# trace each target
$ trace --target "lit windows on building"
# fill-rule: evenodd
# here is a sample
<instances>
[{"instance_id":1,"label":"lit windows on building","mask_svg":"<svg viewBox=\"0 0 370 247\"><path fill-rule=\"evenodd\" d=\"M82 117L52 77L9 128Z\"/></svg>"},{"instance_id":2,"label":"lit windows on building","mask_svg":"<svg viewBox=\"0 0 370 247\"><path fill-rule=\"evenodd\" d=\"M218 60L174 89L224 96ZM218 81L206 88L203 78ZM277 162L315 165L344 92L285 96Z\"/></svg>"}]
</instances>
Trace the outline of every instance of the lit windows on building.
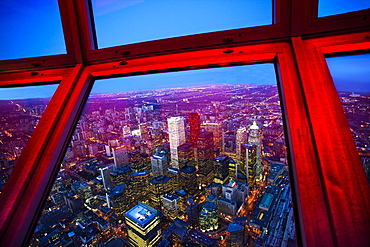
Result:
<instances>
[{"instance_id":1,"label":"lit windows on building","mask_svg":"<svg viewBox=\"0 0 370 247\"><path fill-rule=\"evenodd\" d=\"M185 143L185 121L183 117L172 117L168 119L168 129L170 146L171 158L172 167L178 169L179 169L178 156L178 154L177 147Z\"/></svg>"},{"instance_id":2,"label":"lit windows on building","mask_svg":"<svg viewBox=\"0 0 370 247\"><path fill-rule=\"evenodd\" d=\"M143 246L155 246L161 239L161 232L160 225L159 212L155 209L143 203L139 202L139 204L128 210L125 214L125 220L128 230L129 241L132 246L142 247Z\"/></svg>"}]
</instances>

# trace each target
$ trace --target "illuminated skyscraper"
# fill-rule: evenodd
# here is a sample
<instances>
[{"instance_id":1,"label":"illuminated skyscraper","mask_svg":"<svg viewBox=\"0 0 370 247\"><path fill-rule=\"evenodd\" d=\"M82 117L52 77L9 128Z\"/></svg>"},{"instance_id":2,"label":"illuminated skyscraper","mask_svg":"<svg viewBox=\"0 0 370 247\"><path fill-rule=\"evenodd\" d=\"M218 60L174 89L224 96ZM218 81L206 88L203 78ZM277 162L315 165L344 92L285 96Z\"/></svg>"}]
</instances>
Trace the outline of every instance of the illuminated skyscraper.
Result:
<instances>
[{"instance_id":1,"label":"illuminated skyscraper","mask_svg":"<svg viewBox=\"0 0 370 247\"><path fill-rule=\"evenodd\" d=\"M247 128L243 127L239 127L236 134L236 159L239 164L241 157L241 144L246 143L247 143L248 138L247 135Z\"/></svg>"},{"instance_id":2,"label":"illuminated skyscraper","mask_svg":"<svg viewBox=\"0 0 370 247\"><path fill-rule=\"evenodd\" d=\"M226 155L220 154L213 160L214 172L214 182L217 183L223 184L228 180L229 176L229 157Z\"/></svg>"},{"instance_id":3,"label":"illuminated skyscraper","mask_svg":"<svg viewBox=\"0 0 370 247\"><path fill-rule=\"evenodd\" d=\"M149 181L149 189L148 193L150 201L150 205L155 208L160 210L162 206L162 202L161 197L167 193L170 193L172 190L172 182L170 177L163 176L159 176L154 178Z\"/></svg>"},{"instance_id":4,"label":"illuminated skyscraper","mask_svg":"<svg viewBox=\"0 0 370 247\"><path fill-rule=\"evenodd\" d=\"M107 166L108 167L100 168L99 169L99 170L101 174L103 185L105 189L105 190L109 190L113 187L112 184L111 178L110 176L110 172L114 170L112 165L111 167Z\"/></svg>"},{"instance_id":5,"label":"illuminated skyscraper","mask_svg":"<svg viewBox=\"0 0 370 247\"><path fill-rule=\"evenodd\" d=\"M128 232L129 241L132 246L142 247L145 246L155 246L161 239L161 232L159 214L157 210L143 203L139 202L140 203L129 210L124 214L127 228Z\"/></svg>"},{"instance_id":6,"label":"illuminated skyscraper","mask_svg":"<svg viewBox=\"0 0 370 247\"><path fill-rule=\"evenodd\" d=\"M196 172L196 168L191 166L185 166L180 169L180 180L182 187L182 188L187 194L191 195L195 195L195 194L197 190L197 183Z\"/></svg>"},{"instance_id":7,"label":"illuminated skyscraper","mask_svg":"<svg viewBox=\"0 0 370 247\"><path fill-rule=\"evenodd\" d=\"M248 143L256 146L256 181L260 181L262 179L263 167L261 161L261 132L258 126L255 121L254 121L252 125L250 127L249 135L248 139Z\"/></svg>"},{"instance_id":8,"label":"illuminated skyscraper","mask_svg":"<svg viewBox=\"0 0 370 247\"><path fill-rule=\"evenodd\" d=\"M131 203L137 203L137 201L144 201L142 202L148 201L148 187L150 172L148 171L139 171L141 172L136 172L131 174L130 177L131 177L128 183L128 192L130 197L129 199Z\"/></svg>"},{"instance_id":9,"label":"illuminated skyscraper","mask_svg":"<svg viewBox=\"0 0 370 247\"><path fill-rule=\"evenodd\" d=\"M123 218L123 213L127 210L127 206L128 206L124 191L126 186L125 184L121 184L114 187L109 195L109 197L111 204L110 206L113 208L115 213L118 217L119 218Z\"/></svg>"},{"instance_id":10,"label":"illuminated skyscraper","mask_svg":"<svg viewBox=\"0 0 370 247\"><path fill-rule=\"evenodd\" d=\"M151 156L151 161L152 173L154 177L161 176L165 176L167 173L168 168L168 164L167 157L163 154L159 154L157 155Z\"/></svg>"},{"instance_id":11,"label":"illuminated skyscraper","mask_svg":"<svg viewBox=\"0 0 370 247\"><path fill-rule=\"evenodd\" d=\"M141 123L139 126L140 134L140 138L143 140L148 140L149 136L148 129L148 127L146 123Z\"/></svg>"},{"instance_id":12,"label":"illuminated skyscraper","mask_svg":"<svg viewBox=\"0 0 370 247\"><path fill-rule=\"evenodd\" d=\"M162 198L163 212L166 216L172 219L174 219L179 216L179 203L180 197L174 194L170 193L167 193L160 198Z\"/></svg>"},{"instance_id":13,"label":"illuminated skyscraper","mask_svg":"<svg viewBox=\"0 0 370 247\"><path fill-rule=\"evenodd\" d=\"M238 165L238 172L245 174L247 181L247 182L252 189L255 184L256 180L256 171L257 151L257 146L249 144L242 144L241 147L241 161Z\"/></svg>"},{"instance_id":14,"label":"illuminated skyscraper","mask_svg":"<svg viewBox=\"0 0 370 247\"><path fill-rule=\"evenodd\" d=\"M114 170L118 169L116 168L125 164L128 164L129 160L128 159L128 152L126 147L124 146L118 146L120 147L113 148L113 155L115 167Z\"/></svg>"},{"instance_id":15,"label":"illuminated skyscraper","mask_svg":"<svg viewBox=\"0 0 370 247\"><path fill-rule=\"evenodd\" d=\"M198 203L195 202L195 198L196 197L192 196L188 198L186 204L186 209L188 218L188 222L192 227L200 225L199 224L199 207Z\"/></svg>"},{"instance_id":16,"label":"illuminated skyscraper","mask_svg":"<svg viewBox=\"0 0 370 247\"><path fill-rule=\"evenodd\" d=\"M185 143L177 147L178 151L178 153L179 169L180 169L185 166L191 166L196 167L195 152L193 143Z\"/></svg>"},{"instance_id":17,"label":"illuminated skyscraper","mask_svg":"<svg viewBox=\"0 0 370 247\"><path fill-rule=\"evenodd\" d=\"M200 114L198 113L190 113L190 133L191 141L195 146L196 144L197 135L201 134L200 133Z\"/></svg>"},{"instance_id":18,"label":"illuminated skyscraper","mask_svg":"<svg viewBox=\"0 0 370 247\"><path fill-rule=\"evenodd\" d=\"M177 147L185 143L185 129L184 118L182 117L172 117L168 119L168 128L169 136L170 148L172 167L178 169L179 169L178 158L178 154Z\"/></svg>"},{"instance_id":19,"label":"illuminated skyscraper","mask_svg":"<svg viewBox=\"0 0 370 247\"><path fill-rule=\"evenodd\" d=\"M213 134L214 147L216 148L220 148L222 152L222 143L223 135L222 124L220 123L205 123L205 131L210 132L214 133Z\"/></svg>"},{"instance_id":20,"label":"illuminated skyscraper","mask_svg":"<svg viewBox=\"0 0 370 247\"><path fill-rule=\"evenodd\" d=\"M214 203L209 201L207 201L202 204L200 213L199 214L199 220L200 230L203 232L213 231L218 229L218 208L217 204Z\"/></svg>"},{"instance_id":21,"label":"illuminated skyscraper","mask_svg":"<svg viewBox=\"0 0 370 247\"><path fill-rule=\"evenodd\" d=\"M198 177L198 184L206 186L208 184L212 183L214 175L213 174L213 163L214 155L213 148L214 150L213 140L213 136L212 132L203 132L197 136L197 141L198 169L197 173Z\"/></svg>"}]
</instances>

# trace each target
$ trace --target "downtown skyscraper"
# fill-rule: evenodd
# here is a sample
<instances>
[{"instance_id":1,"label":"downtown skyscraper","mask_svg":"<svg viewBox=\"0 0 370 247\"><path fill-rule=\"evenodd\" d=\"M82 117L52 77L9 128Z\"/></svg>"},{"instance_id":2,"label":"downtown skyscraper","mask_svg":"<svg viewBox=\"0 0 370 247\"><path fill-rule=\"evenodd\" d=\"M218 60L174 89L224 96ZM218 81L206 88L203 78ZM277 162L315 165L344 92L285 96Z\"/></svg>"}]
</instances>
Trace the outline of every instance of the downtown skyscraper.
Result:
<instances>
[{"instance_id":1,"label":"downtown skyscraper","mask_svg":"<svg viewBox=\"0 0 370 247\"><path fill-rule=\"evenodd\" d=\"M177 147L185 143L185 124L184 117L170 117L172 118L168 118L168 130L169 136L170 148L172 167L176 169L179 169L178 153Z\"/></svg>"}]
</instances>

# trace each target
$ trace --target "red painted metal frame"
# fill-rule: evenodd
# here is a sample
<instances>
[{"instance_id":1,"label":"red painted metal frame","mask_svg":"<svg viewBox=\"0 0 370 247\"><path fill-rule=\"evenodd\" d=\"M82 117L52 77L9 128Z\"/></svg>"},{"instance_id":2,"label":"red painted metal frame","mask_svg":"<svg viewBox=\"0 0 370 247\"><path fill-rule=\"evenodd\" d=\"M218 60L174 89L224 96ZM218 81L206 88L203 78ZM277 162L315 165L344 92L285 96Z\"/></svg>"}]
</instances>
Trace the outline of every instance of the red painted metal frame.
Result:
<instances>
[{"instance_id":1,"label":"red painted metal frame","mask_svg":"<svg viewBox=\"0 0 370 247\"><path fill-rule=\"evenodd\" d=\"M96 50L96 41L89 0L59 1L68 54L47 57L0 61L0 86L4 87L61 82L0 196L0 246L26 246L31 237L55 178L62 158L94 79L236 65L270 62L275 62L280 82L280 88L291 160L290 169L299 244L303 246L370 246L370 237L365 231L370 228L369 197L369 187L363 173L351 134L325 60L325 56L332 56L347 52L369 52L369 10L329 17L317 18L317 0L300 1L280 0L274 1L277 11L273 25L195 35ZM233 42L225 43L225 38L232 38ZM127 51L131 54L127 56L120 53ZM223 52L232 49L232 54Z\"/></svg>"}]
</instances>

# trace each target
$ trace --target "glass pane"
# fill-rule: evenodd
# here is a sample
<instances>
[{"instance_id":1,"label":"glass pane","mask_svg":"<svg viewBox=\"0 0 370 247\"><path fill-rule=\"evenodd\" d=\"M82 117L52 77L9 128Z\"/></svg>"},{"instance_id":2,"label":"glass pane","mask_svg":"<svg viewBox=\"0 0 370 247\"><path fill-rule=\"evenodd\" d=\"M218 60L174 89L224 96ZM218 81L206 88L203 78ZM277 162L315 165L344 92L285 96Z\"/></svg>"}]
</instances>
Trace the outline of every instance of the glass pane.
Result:
<instances>
[{"instance_id":1,"label":"glass pane","mask_svg":"<svg viewBox=\"0 0 370 247\"><path fill-rule=\"evenodd\" d=\"M319 0L318 13L318 17L330 16L333 15L346 13L365 9L370 8L370 1L368 0L350 0L352 1L344 0L338 0L334 1L330 0Z\"/></svg>"},{"instance_id":2,"label":"glass pane","mask_svg":"<svg viewBox=\"0 0 370 247\"><path fill-rule=\"evenodd\" d=\"M367 177L370 184L370 54L362 55L328 58L326 59L340 98L342 103L343 108L352 133Z\"/></svg>"},{"instance_id":3,"label":"glass pane","mask_svg":"<svg viewBox=\"0 0 370 247\"><path fill-rule=\"evenodd\" d=\"M33 86L18 88L0 88L0 194L4 187L22 151L30 138L50 99L56 89L57 85L46 85L44 86Z\"/></svg>"},{"instance_id":4,"label":"glass pane","mask_svg":"<svg viewBox=\"0 0 370 247\"><path fill-rule=\"evenodd\" d=\"M96 30L99 48L104 48L108 47L180 36L240 28L272 24L272 0L261 0L257 1L249 0L235 0L231 1L217 0L204 0L200 1L192 0L179 0L175 1L165 0L152 0L114 1L92 0Z\"/></svg>"},{"instance_id":5,"label":"glass pane","mask_svg":"<svg viewBox=\"0 0 370 247\"><path fill-rule=\"evenodd\" d=\"M295 232L283 123L273 64L254 65L137 76L96 81L80 119L51 193L32 240L32 245L64 245L68 243L74 246L101 244L108 245L130 243L136 246L145 246L161 242L175 245L191 242L206 246L226 245L233 246L249 245L282 246L295 243Z\"/></svg>"},{"instance_id":6,"label":"glass pane","mask_svg":"<svg viewBox=\"0 0 370 247\"><path fill-rule=\"evenodd\" d=\"M66 50L60 16L57 1L51 0L35 0L31 1L25 0L19 0L15 1L0 1L0 45L1 49L0 56L0 60L23 58L48 55L65 54Z\"/></svg>"}]
</instances>

